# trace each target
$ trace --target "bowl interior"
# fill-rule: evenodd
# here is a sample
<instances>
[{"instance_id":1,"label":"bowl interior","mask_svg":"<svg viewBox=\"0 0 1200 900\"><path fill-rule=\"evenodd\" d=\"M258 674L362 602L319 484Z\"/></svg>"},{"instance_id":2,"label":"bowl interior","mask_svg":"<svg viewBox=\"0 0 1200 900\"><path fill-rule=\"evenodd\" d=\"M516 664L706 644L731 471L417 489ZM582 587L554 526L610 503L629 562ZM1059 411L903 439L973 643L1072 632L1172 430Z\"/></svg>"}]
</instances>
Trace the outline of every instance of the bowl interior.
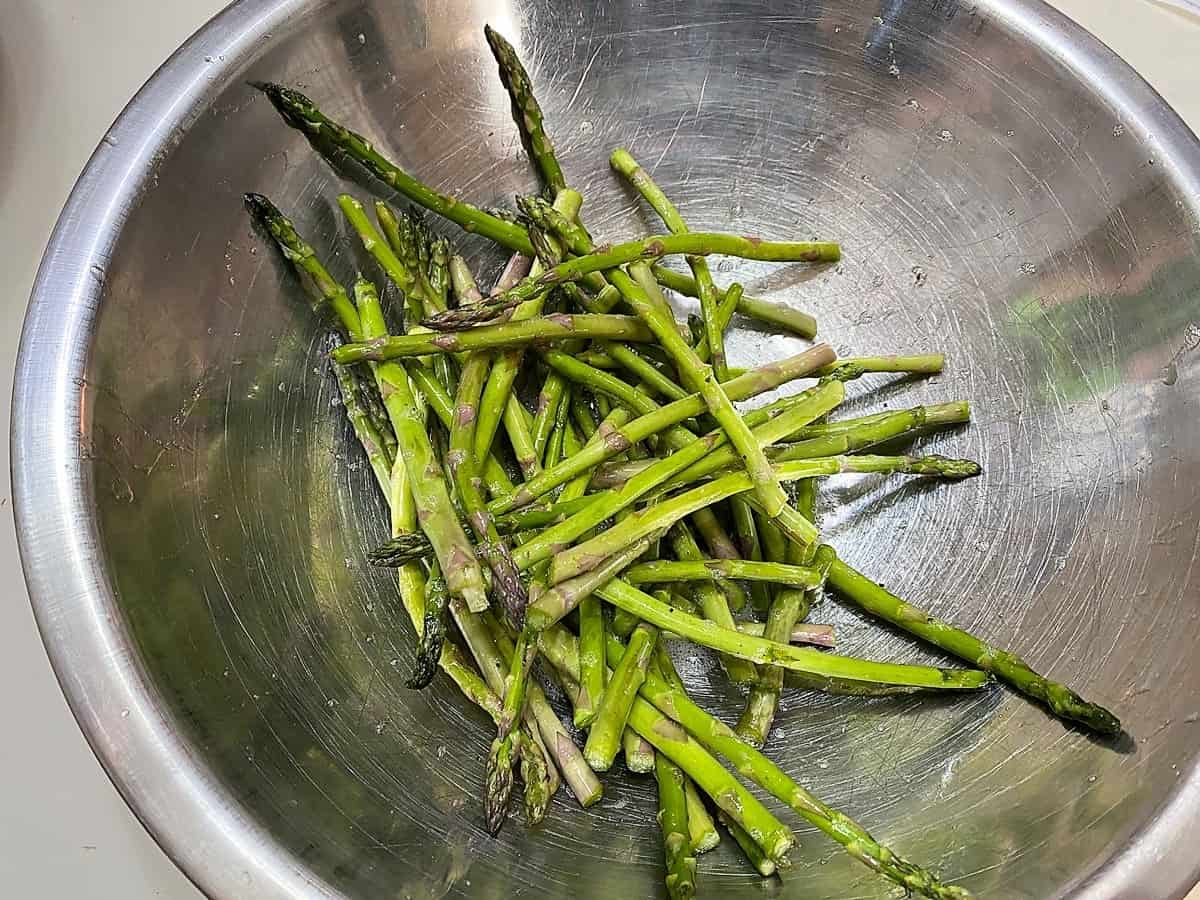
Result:
<instances>
[{"instance_id":1,"label":"bowl interior","mask_svg":"<svg viewBox=\"0 0 1200 900\"><path fill-rule=\"evenodd\" d=\"M661 229L605 165L611 147L629 146L696 227L841 241L845 261L824 271L719 260L718 278L815 313L823 338L845 353L946 351L946 374L914 383L875 377L855 386L850 409L866 411L964 397L976 411L971 428L921 441L923 450L978 458L986 475L957 487L846 476L823 485L821 523L845 557L890 587L998 643L1120 713L1131 737L1116 747L1092 742L1000 689L965 698L854 699L790 689L768 753L820 796L861 820L896 849L991 898L1068 894L1150 821L1195 764L1200 663L1196 651L1200 419L1195 413L1200 273L1189 171L1157 149L1154 120L1122 108L1104 81L1090 81L1007 4L813 2L582 5L346 2L310 3L224 71L158 162L113 249L85 374L83 428L103 561L142 671L192 753L311 878L351 897L656 896L661 876L652 781L618 770L607 778L604 804L584 812L563 791L540 829L513 821L495 841L482 832L479 795L491 726L441 677L423 693L404 689L414 639L389 577L365 566L364 553L385 536L385 512L340 414L313 320L287 267L251 228L239 200L246 189L270 194L345 277L368 266L335 211L337 191L367 195L365 184L333 172L244 82L251 77L293 83L415 173L480 205L502 205L534 186L481 34L486 20L513 38L529 63L569 180L584 192L587 224L609 240ZM795 871L764 888L777 896L878 897L890 888L799 821ZM836 623L846 653L905 662L941 658L827 599L812 619ZM704 889L747 898L765 890L729 841L701 860ZM679 661L700 700L731 719L740 707L707 654L687 652ZM729 344L735 365L786 354L800 343L739 322ZM495 275L501 254L445 228L485 276Z\"/></svg>"}]
</instances>

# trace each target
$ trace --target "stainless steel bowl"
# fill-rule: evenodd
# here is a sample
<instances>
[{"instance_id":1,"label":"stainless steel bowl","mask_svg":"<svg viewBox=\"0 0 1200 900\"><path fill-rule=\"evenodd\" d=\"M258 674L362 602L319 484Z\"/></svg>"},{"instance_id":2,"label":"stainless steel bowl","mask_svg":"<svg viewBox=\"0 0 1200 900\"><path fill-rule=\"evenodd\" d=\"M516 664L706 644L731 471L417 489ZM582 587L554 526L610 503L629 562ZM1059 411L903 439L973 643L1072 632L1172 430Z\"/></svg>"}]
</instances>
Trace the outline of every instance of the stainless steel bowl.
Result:
<instances>
[{"instance_id":1,"label":"stainless steel bowl","mask_svg":"<svg viewBox=\"0 0 1200 900\"><path fill-rule=\"evenodd\" d=\"M826 339L857 352L945 349L948 374L902 387L876 378L855 402L862 408L965 396L978 411L972 428L927 443L982 460L986 476L955 488L842 479L825 489L824 525L846 555L887 584L1014 650L1123 715L1130 737L1116 746L1091 742L1001 689L966 699L852 699L791 691L770 753L818 794L858 817L894 846L989 897L1177 898L1197 877L1200 800L1199 543L1200 145L1155 93L1095 39L1035 0L594 4L242 0L201 31L145 86L101 143L64 212L43 263L23 335L15 395L14 490L26 574L48 650L80 724L119 788L168 853L213 897L655 897L661 875L649 783L621 773L609 778L606 803L586 813L561 794L543 828L484 836L477 799L489 729L445 682L419 694L402 687L413 640L388 578L366 568L362 553L383 535L381 507L333 405L315 330L284 267L251 231L239 199L245 189L268 192L329 250L341 274L360 264L330 203L340 181L245 83L253 77L297 83L420 175L488 205L533 185L480 33L486 20L515 38L530 62L569 176L584 190L592 229L613 238L655 227L604 165L609 147L623 142L642 158L696 226L841 240L845 262L823 273L721 263L722 276L817 313ZM761 885L726 846L701 861L708 896L885 897L890 889L806 827L794 873ZM816 614L839 625L846 651L903 661L937 657L831 603ZM705 702L732 716L738 703L698 654L686 672ZM730 345L745 362L788 351L793 341L741 327ZM497 253L465 241L480 266L496 266Z\"/></svg>"}]
</instances>

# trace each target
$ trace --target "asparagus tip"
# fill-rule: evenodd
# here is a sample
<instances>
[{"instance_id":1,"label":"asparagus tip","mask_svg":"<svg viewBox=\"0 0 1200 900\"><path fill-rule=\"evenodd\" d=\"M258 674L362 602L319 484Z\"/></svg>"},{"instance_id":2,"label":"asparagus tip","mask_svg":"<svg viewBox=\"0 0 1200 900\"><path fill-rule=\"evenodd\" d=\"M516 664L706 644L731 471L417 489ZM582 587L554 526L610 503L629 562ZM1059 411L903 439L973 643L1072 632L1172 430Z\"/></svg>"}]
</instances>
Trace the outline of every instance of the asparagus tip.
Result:
<instances>
[{"instance_id":1,"label":"asparagus tip","mask_svg":"<svg viewBox=\"0 0 1200 900\"><path fill-rule=\"evenodd\" d=\"M479 304L472 307L453 309L449 309L423 320L421 324L435 331L448 332L457 331L483 323L495 317L495 311L491 309L485 304Z\"/></svg>"},{"instance_id":2,"label":"asparagus tip","mask_svg":"<svg viewBox=\"0 0 1200 900\"><path fill-rule=\"evenodd\" d=\"M484 806L485 826L490 834L497 835L506 820L514 781L512 769L506 750L507 742L498 738L493 743L488 761Z\"/></svg>"},{"instance_id":3,"label":"asparagus tip","mask_svg":"<svg viewBox=\"0 0 1200 900\"><path fill-rule=\"evenodd\" d=\"M914 474L930 474L953 479L963 479L977 476L982 473L982 467L974 460L949 458L935 455L917 459L913 469Z\"/></svg>"},{"instance_id":4,"label":"asparagus tip","mask_svg":"<svg viewBox=\"0 0 1200 900\"><path fill-rule=\"evenodd\" d=\"M398 568L408 563L425 557L432 553L432 548L427 538L422 533L405 533L392 538L367 553L367 560L371 566L390 568Z\"/></svg>"},{"instance_id":5,"label":"asparagus tip","mask_svg":"<svg viewBox=\"0 0 1200 900\"><path fill-rule=\"evenodd\" d=\"M280 211L265 195L254 192L246 192L243 196L244 203L251 214L261 220L281 215Z\"/></svg>"}]
</instances>

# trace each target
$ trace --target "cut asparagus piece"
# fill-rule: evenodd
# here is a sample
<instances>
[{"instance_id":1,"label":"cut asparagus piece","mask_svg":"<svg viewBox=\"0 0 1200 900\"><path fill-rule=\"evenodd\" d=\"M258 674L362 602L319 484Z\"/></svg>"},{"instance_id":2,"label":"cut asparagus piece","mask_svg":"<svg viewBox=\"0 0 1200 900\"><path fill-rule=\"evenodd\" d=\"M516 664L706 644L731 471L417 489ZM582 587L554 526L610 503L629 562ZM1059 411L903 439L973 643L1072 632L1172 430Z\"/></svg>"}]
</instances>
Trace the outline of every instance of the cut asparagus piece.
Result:
<instances>
[{"instance_id":1,"label":"cut asparagus piece","mask_svg":"<svg viewBox=\"0 0 1200 900\"><path fill-rule=\"evenodd\" d=\"M1119 719L1105 708L1085 700L1064 685L1047 679L1032 670L1025 661L1011 652L994 647L908 603L864 576L837 558L831 546L823 545L818 551L818 560L829 565L828 583L837 592L865 610L920 638L993 674L1027 696L1043 704L1060 718L1080 724L1103 736L1120 735L1122 728Z\"/></svg>"}]
</instances>

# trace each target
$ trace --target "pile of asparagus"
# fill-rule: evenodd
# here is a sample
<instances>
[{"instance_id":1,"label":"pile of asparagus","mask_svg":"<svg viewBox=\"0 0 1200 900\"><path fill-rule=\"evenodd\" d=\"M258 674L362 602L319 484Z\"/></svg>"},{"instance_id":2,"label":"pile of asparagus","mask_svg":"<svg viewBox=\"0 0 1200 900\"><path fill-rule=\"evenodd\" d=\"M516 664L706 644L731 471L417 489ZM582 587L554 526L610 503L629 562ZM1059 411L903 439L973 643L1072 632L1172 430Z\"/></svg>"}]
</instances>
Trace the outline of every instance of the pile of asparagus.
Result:
<instances>
[{"instance_id":1,"label":"pile of asparagus","mask_svg":"<svg viewBox=\"0 0 1200 900\"><path fill-rule=\"evenodd\" d=\"M779 262L821 263L839 259L838 245L690 232L675 206L625 149L614 150L610 162L662 219L667 233L621 244L597 244L580 220L582 196L567 185L525 70L510 45L490 27L486 32L525 147L542 181L542 193L517 198L516 211L486 211L424 185L293 89L259 84L280 114L332 162L355 165L417 205L491 240L513 254L496 285L485 297L464 260L415 213L375 202L375 219L349 194L338 199L346 220L393 289L383 294L361 274L347 292L285 216L262 195L247 194L248 207L308 287L314 309L331 328L330 357L349 421L391 510L392 540L369 555L373 563L397 569L400 597L419 637L410 687L423 689L440 669L495 722L497 732L486 767L484 818L492 834L503 825L519 769L526 818L538 823L562 780L584 808L602 799L599 779L622 752L629 771L656 775L669 896L693 896L697 856L720 841L709 806L764 878L787 866L793 832L744 787L742 777L757 784L875 870L908 890L938 899L968 896L876 842L863 827L810 794L760 751L772 729L786 670L815 688L865 692L981 689L996 676L1065 719L1105 736L1121 732L1117 717L1034 672L1024 662L892 595L838 558L815 526L816 479L848 471L960 479L980 472L975 462L934 456L876 455L870 449L969 420L968 403L959 401L844 419L829 419L845 397L845 382L871 372L940 372L941 355L838 358L825 343L749 370L733 369L725 356L724 333L735 312L811 340L817 328L811 316L715 284L705 257L715 254ZM975 667L959 670L875 662L832 654L833 629L804 621L823 588ZM667 651L667 641L689 641L716 651L726 676L747 691L745 710L734 728L694 704ZM573 706L573 725L587 736L581 750L533 676L538 658ZM798 393L748 411L734 405L806 377L816 382ZM699 298L700 317L678 322L665 291ZM691 276L659 265L662 256L683 254ZM534 412L519 400L529 384L537 386Z\"/></svg>"}]
</instances>

